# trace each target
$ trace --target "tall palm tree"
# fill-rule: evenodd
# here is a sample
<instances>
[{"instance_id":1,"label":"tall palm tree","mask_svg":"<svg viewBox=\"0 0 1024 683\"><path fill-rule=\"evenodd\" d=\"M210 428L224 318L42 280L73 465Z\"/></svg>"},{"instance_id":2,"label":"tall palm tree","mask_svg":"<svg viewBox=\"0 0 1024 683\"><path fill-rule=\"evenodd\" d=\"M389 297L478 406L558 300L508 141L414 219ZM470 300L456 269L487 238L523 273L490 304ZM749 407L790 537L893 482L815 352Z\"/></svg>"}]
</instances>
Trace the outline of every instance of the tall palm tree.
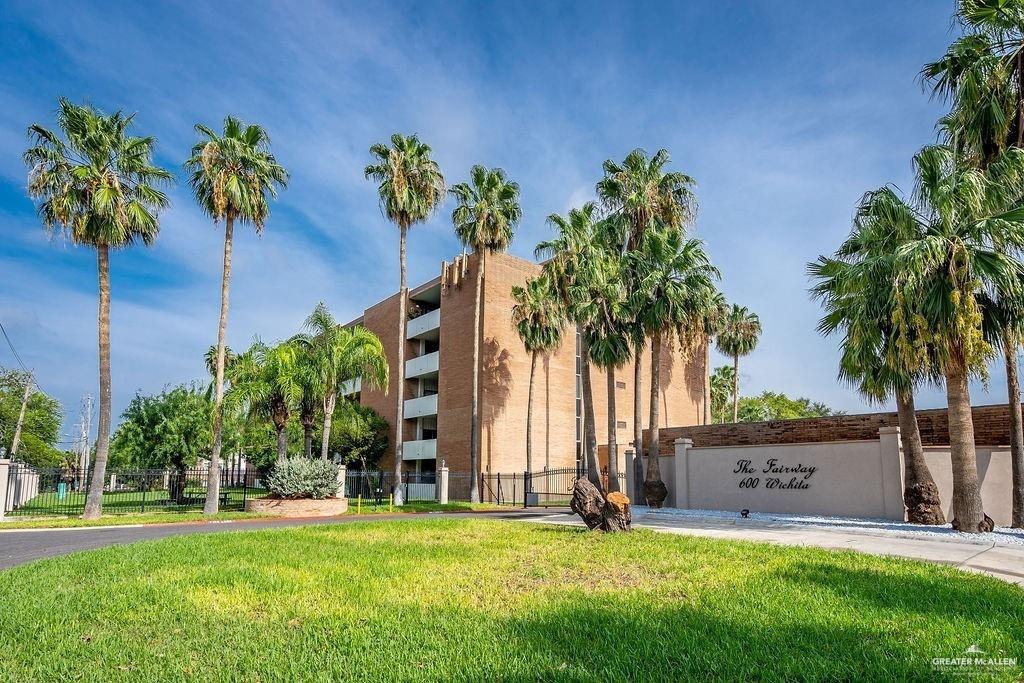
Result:
<instances>
[{"instance_id":1,"label":"tall palm tree","mask_svg":"<svg viewBox=\"0 0 1024 683\"><path fill-rule=\"evenodd\" d=\"M369 150L373 161L363 169L365 177L377 183L381 207L387 218L398 226L400 235L399 246L400 279L399 298L399 317L396 366L397 374L394 474L394 504L403 504L403 488L397 485L401 478L402 464L404 414L405 354L408 297L406 263L406 249L408 232L412 225L426 220L442 204L445 194L445 181L438 165L431 157L432 149L415 135L407 136L396 133L391 136L391 146L382 143L374 144Z\"/></svg>"},{"instance_id":2,"label":"tall palm tree","mask_svg":"<svg viewBox=\"0 0 1024 683\"><path fill-rule=\"evenodd\" d=\"M706 338L707 318L713 314L716 303L718 271L712 264L700 240L685 238L681 231L654 229L647 232L636 250L627 256L634 261L630 269L640 277L631 284L631 307L635 318L642 323L651 340L652 368L650 386L649 441L647 468L642 492L649 505L660 508L667 496L667 489L661 478L659 456L660 419L659 412L661 386L660 361L666 338L669 344L677 340L683 353L688 354Z\"/></svg>"},{"instance_id":3,"label":"tall palm tree","mask_svg":"<svg viewBox=\"0 0 1024 683\"><path fill-rule=\"evenodd\" d=\"M219 507L220 464L223 441L223 410L227 323L234 226L236 222L252 225L258 235L262 234L269 212L269 198L276 196L277 188L287 186L288 174L270 151L270 140L265 130L256 124L246 125L234 116L227 116L221 134L202 124L194 126L201 139L194 145L184 168L190 173L190 184L197 203L217 223L223 220L225 226L216 367L214 387L213 447L209 466L204 514L217 514Z\"/></svg>"},{"instance_id":4,"label":"tall palm tree","mask_svg":"<svg viewBox=\"0 0 1024 683\"><path fill-rule=\"evenodd\" d=\"M596 191L605 209L618 219L620 245L624 252L637 250L647 231L656 225L669 230L683 230L697 214L697 201L693 190L696 184L693 178L683 173L664 170L670 160L670 153L662 148L650 159L644 150L639 148L631 151L620 164L608 159L603 164L604 177L597 183ZM642 359L648 343L642 325L633 324L630 328L634 362L634 446L638 463L643 452L642 435ZM636 272L627 276L627 281L636 281L639 276ZM626 261L627 268L634 262Z\"/></svg>"},{"instance_id":5,"label":"tall palm tree","mask_svg":"<svg viewBox=\"0 0 1024 683\"><path fill-rule=\"evenodd\" d=\"M532 447L532 433L534 394L534 380L538 354L548 353L556 349L561 345L563 329L566 323L562 308L551 287L550 281L542 275L528 280L524 286L512 288L512 295L516 303L512 310L512 318L526 351L531 354L531 358L526 427L526 470L533 472ZM546 455L544 470L548 469L550 464Z\"/></svg>"},{"instance_id":6,"label":"tall palm tree","mask_svg":"<svg viewBox=\"0 0 1024 683\"><path fill-rule=\"evenodd\" d=\"M471 502L480 502L478 489L480 437L479 430L479 379L480 323L482 302L482 291L488 254L507 250L512 241L514 230L523 216L519 201L519 184L508 180L502 168L488 169L480 165L474 165L471 170L469 183L458 183L449 190L458 203L451 216L456 234L462 244L472 248L479 257L477 270L474 309L473 377L472 384L470 456L471 484Z\"/></svg>"},{"instance_id":7,"label":"tall palm tree","mask_svg":"<svg viewBox=\"0 0 1024 683\"><path fill-rule=\"evenodd\" d=\"M558 232L556 238L539 243L534 254L539 258L546 258L543 268L543 272L564 309L567 319L575 325L579 339L579 353L581 361L580 376L583 404L583 456L588 478L598 489L603 489L597 462L596 432L593 403L593 392L590 367L592 359L589 347L590 335L584 333L588 319L585 309L586 302L580 298L580 293L587 289L593 276L593 266L600 260L599 251L597 208L593 202L588 202L583 207L571 209L567 218L554 213L548 217L548 224Z\"/></svg>"},{"instance_id":8,"label":"tall palm tree","mask_svg":"<svg viewBox=\"0 0 1024 683\"><path fill-rule=\"evenodd\" d=\"M76 105L61 97L56 119L60 134L38 124L30 126L28 133L31 143L22 158L28 167L28 193L38 204L38 214L47 231L61 231L69 241L96 249L99 294L98 321L99 383L98 432L92 477L83 517L91 520L100 517L111 427L110 306L109 254L111 250L126 248L139 241L148 246L153 243L159 231L158 213L169 204L166 195L158 187L173 180L171 172L152 164L154 138L128 135L135 116L119 112L108 115L88 105Z\"/></svg>"},{"instance_id":9,"label":"tall palm tree","mask_svg":"<svg viewBox=\"0 0 1024 683\"><path fill-rule=\"evenodd\" d=\"M718 333L716 345L719 351L733 359L734 374L733 401L733 422L738 422L739 376L739 357L748 355L755 349L761 333L761 326L758 316L744 307L734 304L724 320Z\"/></svg>"},{"instance_id":10,"label":"tall palm tree","mask_svg":"<svg viewBox=\"0 0 1024 683\"><path fill-rule=\"evenodd\" d=\"M730 308L722 292L717 292L714 297L705 320L706 325L704 347L704 367L703 408L703 424L709 424L713 423L711 351L712 340L721 332L730 312Z\"/></svg>"},{"instance_id":11,"label":"tall palm tree","mask_svg":"<svg viewBox=\"0 0 1024 683\"><path fill-rule=\"evenodd\" d=\"M1019 0L960 0L956 17L966 34L953 43L941 59L924 67L921 73L923 80L932 85L933 93L952 102L951 111L941 122L947 141L983 171L1009 146L1024 148L1024 4ZM1021 409L1017 353L1023 340L1018 315L996 316L999 332L995 341L1003 350L1007 381L1012 481L1012 526L1024 529L1024 421ZM996 309L1005 312L1024 309L1024 301L1016 300L1006 292L996 292Z\"/></svg>"},{"instance_id":12,"label":"tall palm tree","mask_svg":"<svg viewBox=\"0 0 1024 683\"><path fill-rule=\"evenodd\" d=\"M339 325L324 303L320 301L305 322L306 332L295 337L295 341L309 350L314 376L311 381L307 380L307 386L313 387L313 398L318 402L323 414L323 424L320 457L324 460L328 459L329 439L333 417L336 410L338 390L343 383L359 378L366 386L386 389L388 381L388 369L386 356L380 338L365 328L358 325L348 328Z\"/></svg>"},{"instance_id":13,"label":"tall palm tree","mask_svg":"<svg viewBox=\"0 0 1024 683\"><path fill-rule=\"evenodd\" d=\"M1013 147L997 156L984 170L966 163L950 145L927 146L915 156L916 190L911 207L919 226L917 238L900 247L892 268L897 273L893 322L897 329L897 350L910 368L927 362L926 354L934 352L938 369L945 376L953 476L953 526L961 531L974 532L991 530L992 522L983 509L978 475L968 380L971 375L984 375L992 349L984 335L982 303L990 292L1019 297L1021 265L1007 255L1024 248L1024 164L1024 151ZM929 344L913 343L925 339Z\"/></svg>"},{"instance_id":14,"label":"tall palm tree","mask_svg":"<svg viewBox=\"0 0 1024 683\"><path fill-rule=\"evenodd\" d=\"M250 415L270 420L274 426L277 438L277 461L281 462L287 459L287 425L292 412L302 399L302 368L299 363L299 347L293 341L287 341L270 347L257 340L246 352L236 357L231 368L231 402L245 408Z\"/></svg>"},{"instance_id":15,"label":"tall palm tree","mask_svg":"<svg viewBox=\"0 0 1024 683\"><path fill-rule=\"evenodd\" d=\"M945 520L937 487L926 463L914 406L914 385L932 374L932 366L905 367L895 347L896 330L892 323L894 298L893 289L898 275L893 269L895 255L902 245L920 237L920 226L912 210L889 187L866 193L857 209L852 233L832 257L822 257L808 266L809 275L816 281L810 293L823 303L826 313L819 324L818 330L826 336L839 332L843 335L839 377L854 385L870 402L883 401L895 396L904 454L904 501L909 522L919 524L944 524Z\"/></svg>"},{"instance_id":16,"label":"tall palm tree","mask_svg":"<svg viewBox=\"0 0 1024 683\"><path fill-rule=\"evenodd\" d=\"M620 164L607 159L603 164L604 176L596 185L597 195L606 209L614 213L619 213L625 219L622 225L625 232L624 246L628 250L636 249L648 229L656 223L663 229L681 230L693 220L697 211L697 202L693 190L696 182L689 176L680 172L665 171L665 167L670 161L668 150L662 149L649 159L644 149L633 149Z\"/></svg>"},{"instance_id":17,"label":"tall palm tree","mask_svg":"<svg viewBox=\"0 0 1024 683\"><path fill-rule=\"evenodd\" d=\"M710 378L710 389L712 408L712 421L718 423L723 423L727 421L727 413L734 386L734 368L728 365L716 367Z\"/></svg>"}]
</instances>

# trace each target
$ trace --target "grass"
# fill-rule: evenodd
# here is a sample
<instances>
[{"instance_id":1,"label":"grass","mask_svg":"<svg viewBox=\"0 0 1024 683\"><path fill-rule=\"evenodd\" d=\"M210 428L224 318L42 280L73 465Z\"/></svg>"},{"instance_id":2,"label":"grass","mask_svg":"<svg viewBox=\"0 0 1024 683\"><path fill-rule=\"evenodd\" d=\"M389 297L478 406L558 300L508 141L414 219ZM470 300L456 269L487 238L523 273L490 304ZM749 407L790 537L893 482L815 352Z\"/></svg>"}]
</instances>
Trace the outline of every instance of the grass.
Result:
<instances>
[{"instance_id":1,"label":"grass","mask_svg":"<svg viewBox=\"0 0 1024 683\"><path fill-rule=\"evenodd\" d=\"M722 679L733 680L963 680L932 668L932 657L957 657L975 643L991 657L1024 657L1024 592L1013 585L939 566L854 554L638 532L603 536L578 529L481 519L463 520L430 518L181 537L81 553L0 572L0 680L26 681L443 680L585 681ZM1010 681L1021 674L1019 669L993 673Z\"/></svg>"},{"instance_id":2,"label":"grass","mask_svg":"<svg viewBox=\"0 0 1024 683\"><path fill-rule=\"evenodd\" d=\"M80 527L175 523L209 521L225 521L268 517L260 514L237 511L223 511L212 517L205 517L201 511L169 511L138 513L115 512L111 514L105 514L98 520L86 520L73 516L60 516L26 519L11 518L7 521L0 523L0 531L13 529L75 528ZM366 515L410 513L490 511L509 508L486 503L476 504L465 502L453 502L443 505L431 502L410 502L401 507L392 507L390 511L386 501L380 505L364 502L358 510L354 499L350 499L349 515L361 514Z\"/></svg>"}]
</instances>

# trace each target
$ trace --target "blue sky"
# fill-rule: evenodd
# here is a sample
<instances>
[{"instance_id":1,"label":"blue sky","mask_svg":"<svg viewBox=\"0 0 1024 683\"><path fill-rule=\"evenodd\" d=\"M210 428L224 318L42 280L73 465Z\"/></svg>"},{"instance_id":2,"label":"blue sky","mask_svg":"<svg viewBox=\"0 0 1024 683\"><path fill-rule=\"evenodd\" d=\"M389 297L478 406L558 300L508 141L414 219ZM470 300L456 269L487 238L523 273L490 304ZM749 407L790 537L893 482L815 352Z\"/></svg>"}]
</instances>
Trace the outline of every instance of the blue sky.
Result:
<instances>
[{"instance_id":1,"label":"blue sky","mask_svg":"<svg viewBox=\"0 0 1024 683\"><path fill-rule=\"evenodd\" d=\"M836 381L836 342L816 336L819 308L806 297L805 263L832 250L847 233L854 204L864 191L891 182L909 188L911 154L935 138L934 123L941 111L915 81L920 65L938 56L950 41L952 2L923 1L842 3L751 2L627 3L359 3L6 3L0 22L0 317L42 387L65 403L72 424L81 394L96 393L95 254L45 237L25 192L25 129L33 121L51 125L58 96L137 113L137 132L158 137L158 161L180 174L156 246L115 254L112 263L114 408L118 414L134 393L203 377L202 352L215 340L222 233L193 205L180 168L194 139L193 123L218 125L227 112L267 127L278 159L292 172L291 184L276 203L263 239L242 231L236 242L229 344L243 348L256 334L269 341L291 334L321 298L344 320L397 288L397 231L381 217L373 187L361 176L369 145L397 131L415 132L432 145L449 182L462 181L473 163L502 167L522 185L524 219L511 251L526 258L548 232L544 218L590 199L604 158L620 159L633 147L670 149L674 167L696 177L701 208L695 228L724 274L724 293L761 314L765 332L758 348L741 366L745 393L769 388L822 401L851 412L866 409L856 394ZM410 279L415 283L436 275L441 261L457 252L447 207L410 236ZM1005 401L1005 381L995 367L988 395L976 387L975 403ZM941 390L925 389L918 405L941 406ZM11 366L10 352L0 346L0 363Z\"/></svg>"}]
</instances>

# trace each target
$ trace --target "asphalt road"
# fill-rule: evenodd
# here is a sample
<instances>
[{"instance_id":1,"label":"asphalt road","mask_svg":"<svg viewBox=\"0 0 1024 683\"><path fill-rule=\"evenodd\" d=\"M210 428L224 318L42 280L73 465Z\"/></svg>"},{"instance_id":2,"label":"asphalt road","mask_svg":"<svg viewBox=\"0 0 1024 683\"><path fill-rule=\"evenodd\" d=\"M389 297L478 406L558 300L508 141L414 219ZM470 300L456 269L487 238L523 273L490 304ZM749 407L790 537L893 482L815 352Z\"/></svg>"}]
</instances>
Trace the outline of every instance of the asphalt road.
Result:
<instances>
[{"instance_id":1,"label":"asphalt road","mask_svg":"<svg viewBox=\"0 0 1024 683\"><path fill-rule=\"evenodd\" d=\"M91 549L188 534L204 534L326 524L366 523L371 521L423 519L432 515L416 514L349 516L328 518L282 519L257 519L202 523L155 524L138 526L41 530L0 530L0 570L35 560ZM564 511L537 509L479 513L433 513L434 516L469 518L478 517L515 520L550 517Z\"/></svg>"}]
</instances>

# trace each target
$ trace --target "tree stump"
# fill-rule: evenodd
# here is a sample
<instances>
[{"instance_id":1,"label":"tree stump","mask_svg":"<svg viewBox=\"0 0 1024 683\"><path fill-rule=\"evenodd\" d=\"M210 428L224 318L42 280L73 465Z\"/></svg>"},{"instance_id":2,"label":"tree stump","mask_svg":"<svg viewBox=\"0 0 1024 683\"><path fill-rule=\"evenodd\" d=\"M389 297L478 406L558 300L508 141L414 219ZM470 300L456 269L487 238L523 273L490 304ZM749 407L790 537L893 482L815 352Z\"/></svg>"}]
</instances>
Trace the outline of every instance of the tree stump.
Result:
<instances>
[{"instance_id":1,"label":"tree stump","mask_svg":"<svg viewBox=\"0 0 1024 683\"><path fill-rule=\"evenodd\" d=\"M570 506L573 511L581 517L590 530L599 529L606 532L627 531L631 529L630 501L626 495L620 492L609 493L607 497L591 482L585 477L581 477L576 482L573 488L573 494Z\"/></svg>"},{"instance_id":2,"label":"tree stump","mask_svg":"<svg viewBox=\"0 0 1024 683\"><path fill-rule=\"evenodd\" d=\"M927 485L918 483L905 488L904 499L907 509L907 518L910 523L925 525L944 525L946 520L942 508L938 490L933 482Z\"/></svg>"},{"instance_id":3,"label":"tree stump","mask_svg":"<svg viewBox=\"0 0 1024 683\"><path fill-rule=\"evenodd\" d=\"M653 508L661 508L667 497L668 493L666 485L660 479L652 481L644 481L643 486L643 490L646 501L649 506Z\"/></svg>"}]
</instances>

